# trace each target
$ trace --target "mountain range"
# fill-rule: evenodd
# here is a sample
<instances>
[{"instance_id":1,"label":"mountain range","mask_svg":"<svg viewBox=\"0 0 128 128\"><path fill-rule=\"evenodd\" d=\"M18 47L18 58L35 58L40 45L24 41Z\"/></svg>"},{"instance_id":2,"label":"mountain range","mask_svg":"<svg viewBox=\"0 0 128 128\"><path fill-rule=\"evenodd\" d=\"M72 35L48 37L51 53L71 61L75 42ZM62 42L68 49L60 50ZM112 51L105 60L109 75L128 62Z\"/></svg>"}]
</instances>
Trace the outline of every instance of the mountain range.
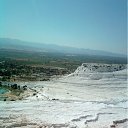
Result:
<instances>
[{"instance_id":1,"label":"mountain range","mask_svg":"<svg viewBox=\"0 0 128 128\"><path fill-rule=\"evenodd\" d=\"M48 52L52 53L53 52L58 53L73 54L90 55L102 56L119 57L126 57L126 55L114 53L109 52L100 50L94 50L81 48L69 47L65 46L61 46L53 44L49 44L34 42L29 42L16 39L6 38L0 38L0 49L6 49L23 50L27 51L42 52Z\"/></svg>"}]
</instances>

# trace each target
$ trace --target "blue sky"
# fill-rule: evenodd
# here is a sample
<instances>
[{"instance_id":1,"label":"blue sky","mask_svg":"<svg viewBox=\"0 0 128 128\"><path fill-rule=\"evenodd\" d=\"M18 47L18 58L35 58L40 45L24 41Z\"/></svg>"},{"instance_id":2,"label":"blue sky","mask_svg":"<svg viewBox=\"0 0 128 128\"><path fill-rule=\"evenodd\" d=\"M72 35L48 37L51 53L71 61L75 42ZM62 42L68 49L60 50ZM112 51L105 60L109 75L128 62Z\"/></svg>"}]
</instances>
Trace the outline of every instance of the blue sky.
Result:
<instances>
[{"instance_id":1,"label":"blue sky","mask_svg":"<svg viewBox=\"0 0 128 128\"><path fill-rule=\"evenodd\" d=\"M70 46L75 47L88 49L103 50L117 53L121 53L126 54L127 46L127 16L126 18L127 12L127 0L0 0L0 37L13 38L19 39L27 41L46 43L53 44Z\"/></svg>"}]
</instances>

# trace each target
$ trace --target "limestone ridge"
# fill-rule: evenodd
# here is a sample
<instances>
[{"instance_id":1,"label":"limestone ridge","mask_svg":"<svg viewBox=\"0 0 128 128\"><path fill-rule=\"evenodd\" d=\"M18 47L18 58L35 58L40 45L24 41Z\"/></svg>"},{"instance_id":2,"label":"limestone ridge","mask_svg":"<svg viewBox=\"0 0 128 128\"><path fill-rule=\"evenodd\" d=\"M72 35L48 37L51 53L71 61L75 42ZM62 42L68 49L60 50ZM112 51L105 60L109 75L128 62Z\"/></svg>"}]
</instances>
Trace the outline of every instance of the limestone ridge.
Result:
<instances>
[{"instance_id":1,"label":"limestone ridge","mask_svg":"<svg viewBox=\"0 0 128 128\"><path fill-rule=\"evenodd\" d=\"M126 73L127 69L127 65L125 64L109 64L93 63L84 63L76 69L74 73L73 73L68 76L75 76L84 77L88 77L92 79L98 79L96 80L106 77L108 78L109 76L110 78L115 77L115 74L116 76L117 72Z\"/></svg>"}]
</instances>

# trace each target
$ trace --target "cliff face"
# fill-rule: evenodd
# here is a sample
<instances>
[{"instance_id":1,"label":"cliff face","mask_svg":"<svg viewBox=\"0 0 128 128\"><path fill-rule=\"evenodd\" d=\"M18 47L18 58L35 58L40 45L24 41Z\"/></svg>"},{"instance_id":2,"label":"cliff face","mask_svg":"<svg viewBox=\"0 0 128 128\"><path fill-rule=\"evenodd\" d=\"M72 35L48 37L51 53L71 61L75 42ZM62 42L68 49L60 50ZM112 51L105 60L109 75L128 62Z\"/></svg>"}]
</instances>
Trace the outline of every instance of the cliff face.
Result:
<instances>
[{"instance_id":1,"label":"cliff face","mask_svg":"<svg viewBox=\"0 0 128 128\"><path fill-rule=\"evenodd\" d=\"M93 72L112 72L122 70L127 68L127 65L125 64L106 64L92 63L83 63L80 67L79 66L75 72L76 73L85 73L88 72L86 73L90 72L88 73Z\"/></svg>"},{"instance_id":2,"label":"cliff face","mask_svg":"<svg viewBox=\"0 0 128 128\"><path fill-rule=\"evenodd\" d=\"M107 64L91 63L84 63L76 69L74 73L73 73L68 76L73 76L84 77L84 79L88 79L97 80L104 78L118 78L119 75L122 75L122 77L120 78L127 79L127 65L125 64Z\"/></svg>"}]
</instances>

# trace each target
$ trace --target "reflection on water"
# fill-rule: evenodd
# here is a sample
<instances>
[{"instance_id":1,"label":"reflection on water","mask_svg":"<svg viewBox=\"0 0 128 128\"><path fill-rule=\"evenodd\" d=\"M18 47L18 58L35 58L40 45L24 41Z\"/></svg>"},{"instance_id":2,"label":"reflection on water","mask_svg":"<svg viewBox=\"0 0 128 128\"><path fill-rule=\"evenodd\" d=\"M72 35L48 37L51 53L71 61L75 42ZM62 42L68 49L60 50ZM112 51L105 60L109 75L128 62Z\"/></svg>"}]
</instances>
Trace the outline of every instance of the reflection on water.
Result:
<instances>
[{"instance_id":1,"label":"reflection on water","mask_svg":"<svg viewBox=\"0 0 128 128\"><path fill-rule=\"evenodd\" d=\"M0 94L4 94L4 93L8 92L8 90L4 88L1 88L0 86Z\"/></svg>"},{"instance_id":2,"label":"reflection on water","mask_svg":"<svg viewBox=\"0 0 128 128\"><path fill-rule=\"evenodd\" d=\"M1 88L0 86L0 101L5 99L7 97L5 97L1 95L5 93L8 92L8 90L4 88Z\"/></svg>"}]
</instances>

